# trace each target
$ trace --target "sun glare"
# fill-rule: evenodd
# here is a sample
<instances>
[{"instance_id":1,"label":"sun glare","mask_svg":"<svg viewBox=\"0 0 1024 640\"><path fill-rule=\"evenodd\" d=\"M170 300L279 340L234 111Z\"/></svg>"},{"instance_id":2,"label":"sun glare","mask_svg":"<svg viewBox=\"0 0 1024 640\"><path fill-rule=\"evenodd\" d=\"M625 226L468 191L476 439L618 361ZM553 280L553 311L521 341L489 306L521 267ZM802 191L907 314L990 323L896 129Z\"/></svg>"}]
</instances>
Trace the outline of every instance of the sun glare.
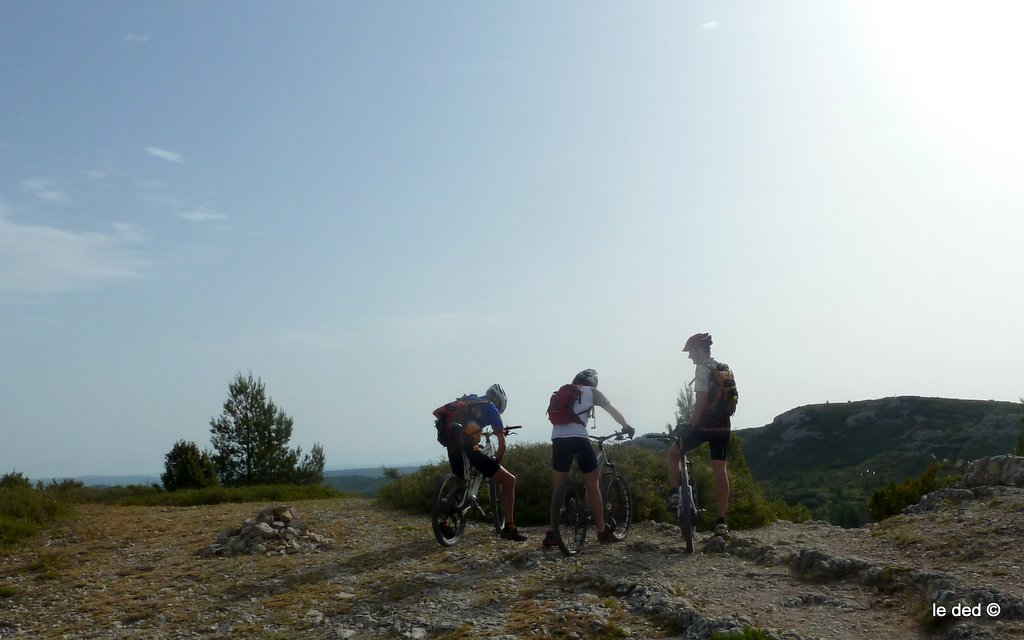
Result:
<instances>
[{"instance_id":1,"label":"sun glare","mask_svg":"<svg viewBox=\"0 0 1024 640\"><path fill-rule=\"evenodd\" d=\"M993 2L918 2L873 0L856 3L867 27L871 47L890 74L890 80L895 88L936 135L990 169L1017 174L1024 168L1024 117L1024 85L1021 81L1019 67L1024 57L1024 41L1018 35L1024 20L1024 4L1011 1Z\"/></svg>"}]
</instances>

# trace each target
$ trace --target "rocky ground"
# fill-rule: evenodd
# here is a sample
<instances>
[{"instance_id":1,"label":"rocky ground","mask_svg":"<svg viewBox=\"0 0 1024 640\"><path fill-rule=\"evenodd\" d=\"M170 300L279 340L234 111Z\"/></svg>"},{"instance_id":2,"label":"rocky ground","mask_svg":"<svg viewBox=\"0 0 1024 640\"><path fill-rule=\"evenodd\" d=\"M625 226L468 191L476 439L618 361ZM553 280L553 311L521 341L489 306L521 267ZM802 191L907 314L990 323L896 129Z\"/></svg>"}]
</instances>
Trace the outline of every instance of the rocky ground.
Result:
<instances>
[{"instance_id":1,"label":"rocky ground","mask_svg":"<svg viewBox=\"0 0 1024 640\"><path fill-rule=\"evenodd\" d=\"M288 554L202 555L226 528L237 528L270 505L249 504L183 508L80 507L77 518L50 533L43 547L29 545L0 554L0 637L91 638L520 638L708 638L711 632L758 628L775 638L1024 638L1024 488L986 487L937 497L917 511L869 527L847 531L824 523L778 523L760 530L736 533L729 542L703 534L700 552L686 555L676 527L652 523L636 523L623 543L604 546L590 544L575 558L539 548L544 528L525 528L531 540L520 544L499 540L482 521L469 524L464 541L450 550L435 543L427 516L396 514L363 499L351 498L289 504L310 530L334 541L333 547ZM935 617L932 602L951 610L955 604L982 605L979 617ZM1000 606L1000 615L991 616L990 605Z\"/></svg>"}]
</instances>

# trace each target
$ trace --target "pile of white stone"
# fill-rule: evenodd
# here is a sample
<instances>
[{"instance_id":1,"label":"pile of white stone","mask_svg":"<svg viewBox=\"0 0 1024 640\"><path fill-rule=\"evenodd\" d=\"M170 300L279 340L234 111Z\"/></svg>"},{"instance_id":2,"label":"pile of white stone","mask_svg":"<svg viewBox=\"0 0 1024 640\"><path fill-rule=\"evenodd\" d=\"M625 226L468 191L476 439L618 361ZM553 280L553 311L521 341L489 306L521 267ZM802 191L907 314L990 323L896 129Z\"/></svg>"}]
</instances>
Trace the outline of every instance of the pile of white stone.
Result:
<instances>
[{"instance_id":1,"label":"pile of white stone","mask_svg":"<svg viewBox=\"0 0 1024 640\"><path fill-rule=\"evenodd\" d=\"M295 509L287 506L276 506L264 509L254 518L245 520L240 527L223 529L212 544L199 550L198 555L205 557L259 554L275 554L280 555L315 552L333 546L333 539L315 532L308 528Z\"/></svg>"}]
</instances>

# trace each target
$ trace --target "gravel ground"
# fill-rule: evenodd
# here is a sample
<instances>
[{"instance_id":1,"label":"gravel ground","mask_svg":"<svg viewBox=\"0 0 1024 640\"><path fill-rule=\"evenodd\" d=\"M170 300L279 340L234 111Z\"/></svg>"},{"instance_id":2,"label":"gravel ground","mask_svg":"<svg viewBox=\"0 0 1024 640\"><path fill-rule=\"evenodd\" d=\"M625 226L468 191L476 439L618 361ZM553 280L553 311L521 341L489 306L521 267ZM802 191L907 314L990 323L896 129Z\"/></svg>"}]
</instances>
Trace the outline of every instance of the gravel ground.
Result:
<instances>
[{"instance_id":1,"label":"gravel ground","mask_svg":"<svg viewBox=\"0 0 1024 640\"><path fill-rule=\"evenodd\" d=\"M332 548L288 555L199 557L223 529L236 526L271 505L260 503L181 508L81 507L75 519L50 532L44 543L15 548L0 555L0 638L291 638L708 638L712 632L756 627L776 638L1024 638L1024 546L1024 489L1000 488L981 498L958 502L946 501L925 512L893 518L870 528L845 530L823 523L777 523L764 529L734 534L729 542L703 534L698 553L687 555L675 526L635 523L624 543L589 546L573 559L540 547L544 528L523 528L530 538L525 544L499 540L483 522L471 522L460 545L446 550L434 541L428 517L394 513L360 498L291 503L311 529L336 541ZM933 599L950 607L959 602L1000 605L1000 617L937 619L932 614Z\"/></svg>"}]
</instances>

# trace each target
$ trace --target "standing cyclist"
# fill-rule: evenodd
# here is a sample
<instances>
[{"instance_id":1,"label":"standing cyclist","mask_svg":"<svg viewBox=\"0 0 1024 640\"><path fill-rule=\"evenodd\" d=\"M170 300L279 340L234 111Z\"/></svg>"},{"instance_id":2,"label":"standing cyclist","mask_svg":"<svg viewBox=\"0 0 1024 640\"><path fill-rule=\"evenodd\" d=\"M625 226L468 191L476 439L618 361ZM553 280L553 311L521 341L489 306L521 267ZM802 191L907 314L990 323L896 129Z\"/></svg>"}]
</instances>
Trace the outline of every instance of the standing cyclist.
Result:
<instances>
[{"instance_id":1,"label":"standing cyclist","mask_svg":"<svg viewBox=\"0 0 1024 640\"><path fill-rule=\"evenodd\" d=\"M439 432L449 433L446 444L451 471L460 479L464 479L463 451L473 467L480 471L485 478L494 479L502 488L502 510L506 517L506 524L500 535L504 540L525 541L528 537L519 532L514 523L515 477L500 464L505 453L506 446L504 426L500 417L507 405L507 397L500 384L494 384L481 396L469 394L452 403L448 403L433 412L437 420ZM494 458L483 453L479 448L480 432L489 425L498 439L498 448ZM461 425L461 429L449 427L454 425Z\"/></svg>"},{"instance_id":2,"label":"standing cyclist","mask_svg":"<svg viewBox=\"0 0 1024 640\"><path fill-rule=\"evenodd\" d=\"M726 459L729 447L731 424L729 416L714 415L709 410L709 394L712 374L719 364L710 357L712 338L709 333L698 333L688 339L683 349L696 366L694 383L695 403L690 423L677 425L676 434L682 430L684 452L688 451L705 442L709 443L711 464L715 483L715 496L718 516L714 533L723 537L729 535L726 520L730 488L726 465ZM680 477L679 467L680 451L678 444L673 444L668 453L668 479L671 490L670 503L673 509L677 506Z\"/></svg>"},{"instance_id":3,"label":"standing cyclist","mask_svg":"<svg viewBox=\"0 0 1024 640\"><path fill-rule=\"evenodd\" d=\"M597 390L598 376L594 369L587 369L577 374L571 384L578 394L567 416L558 415L549 408L549 418L552 422L552 449L553 493L568 477L574 459L576 460L586 488L591 510L600 542L605 543L613 541L614 524L605 522L602 496L600 494L596 454L588 436L586 425L593 413L594 406L599 406L609 413L617 423L623 427L623 432L632 437L635 432L620 412L611 404L603 393ZM542 544L545 548L558 545L553 530L548 530Z\"/></svg>"}]
</instances>

